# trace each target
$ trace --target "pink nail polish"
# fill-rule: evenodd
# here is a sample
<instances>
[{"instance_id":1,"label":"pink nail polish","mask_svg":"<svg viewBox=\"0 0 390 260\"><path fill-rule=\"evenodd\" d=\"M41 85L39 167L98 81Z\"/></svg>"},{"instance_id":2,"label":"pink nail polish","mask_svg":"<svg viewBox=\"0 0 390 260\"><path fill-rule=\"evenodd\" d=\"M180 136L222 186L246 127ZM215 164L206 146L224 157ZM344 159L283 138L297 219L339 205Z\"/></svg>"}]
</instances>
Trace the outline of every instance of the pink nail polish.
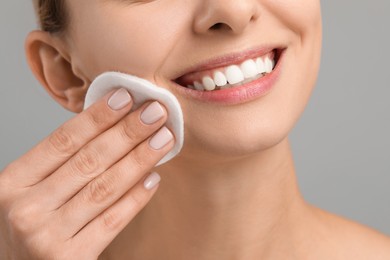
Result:
<instances>
[{"instance_id":1,"label":"pink nail polish","mask_svg":"<svg viewBox=\"0 0 390 260\"><path fill-rule=\"evenodd\" d=\"M122 88L113 93L115 94L113 94L109 99L108 102L109 107L114 110L119 110L123 108L131 102L131 97L127 90Z\"/></svg>"},{"instance_id":2,"label":"pink nail polish","mask_svg":"<svg viewBox=\"0 0 390 260\"><path fill-rule=\"evenodd\" d=\"M171 141L174 137L172 133L164 126L153 136L149 143L149 144L152 148L156 150L160 150L161 149Z\"/></svg>"},{"instance_id":3,"label":"pink nail polish","mask_svg":"<svg viewBox=\"0 0 390 260\"><path fill-rule=\"evenodd\" d=\"M150 125L156 122L164 116L164 111L161 105L156 101L152 103L141 113L141 121L146 124Z\"/></svg>"},{"instance_id":4,"label":"pink nail polish","mask_svg":"<svg viewBox=\"0 0 390 260\"><path fill-rule=\"evenodd\" d=\"M147 190L151 190L152 189L160 182L161 178L159 174L155 172L153 172L148 176L144 182L144 186Z\"/></svg>"}]
</instances>

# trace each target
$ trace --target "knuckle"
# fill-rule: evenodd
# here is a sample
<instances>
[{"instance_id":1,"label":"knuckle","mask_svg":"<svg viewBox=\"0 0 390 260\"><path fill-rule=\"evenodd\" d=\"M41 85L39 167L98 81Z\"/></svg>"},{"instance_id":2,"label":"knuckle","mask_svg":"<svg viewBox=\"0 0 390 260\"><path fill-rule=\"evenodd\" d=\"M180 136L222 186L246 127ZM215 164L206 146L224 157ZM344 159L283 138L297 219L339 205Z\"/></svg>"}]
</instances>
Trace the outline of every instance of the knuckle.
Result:
<instances>
[{"instance_id":1,"label":"knuckle","mask_svg":"<svg viewBox=\"0 0 390 260\"><path fill-rule=\"evenodd\" d=\"M101 204L113 195L115 191L113 185L112 181L109 181L108 178L104 178L100 177L101 178L97 178L93 181L86 187L88 187L86 196L87 196L86 200L89 202L96 204Z\"/></svg>"},{"instance_id":2,"label":"knuckle","mask_svg":"<svg viewBox=\"0 0 390 260\"><path fill-rule=\"evenodd\" d=\"M64 127L62 127L58 129L58 130L51 134L48 140L54 150L58 152L68 154L72 154L74 150L75 145L71 137Z\"/></svg>"},{"instance_id":3,"label":"knuckle","mask_svg":"<svg viewBox=\"0 0 390 260\"><path fill-rule=\"evenodd\" d=\"M123 122L120 125L119 129L120 137L127 142L132 144L135 143L138 138L136 131L133 130L127 123Z\"/></svg>"},{"instance_id":4,"label":"knuckle","mask_svg":"<svg viewBox=\"0 0 390 260\"><path fill-rule=\"evenodd\" d=\"M134 151L131 153L133 162L135 165L136 169L141 170L145 168L146 164L144 160L144 156L146 155L142 155L138 152Z\"/></svg>"},{"instance_id":5,"label":"knuckle","mask_svg":"<svg viewBox=\"0 0 390 260\"><path fill-rule=\"evenodd\" d=\"M119 214L116 214L109 211L106 211L102 213L102 224L104 229L108 231L114 231L119 229L122 225L123 220L122 219Z\"/></svg>"},{"instance_id":6,"label":"knuckle","mask_svg":"<svg viewBox=\"0 0 390 260\"><path fill-rule=\"evenodd\" d=\"M140 171L145 171L153 167L153 165L151 165L151 162L156 155L153 154L149 149L145 149L145 146L139 146L139 147L131 152L131 157L136 168L137 169Z\"/></svg>"},{"instance_id":7,"label":"knuckle","mask_svg":"<svg viewBox=\"0 0 390 260\"><path fill-rule=\"evenodd\" d=\"M77 172L82 173L82 175L87 175L87 176L93 173L98 169L99 161L99 156L97 152L90 148L88 149L84 149L80 150L78 154L76 155L72 161L72 165L71 167Z\"/></svg>"},{"instance_id":8,"label":"knuckle","mask_svg":"<svg viewBox=\"0 0 390 260\"><path fill-rule=\"evenodd\" d=\"M104 111L100 111L99 109L99 112L91 113L87 113L86 115L87 119L86 120L94 127L101 128L101 127L106 125L107 120L108 116Z\"/></svg>"},{"instance_id":9,"label":"knuckle","mask_svg":"<svg viewBox=\"0 0 390 260\"><path fill-rule=\"evenodd\" d=\"M32 233L33 227L34 226L31 222L32 215L31 212L30 208L28 208L12 207L8 212L7 217L7 221L14 233L21 234L28 234Z\"/></svg>"},{"instance_id":10,"label":"knuckle","mask_svg":"<svg viewBox=\"0 0 390 260\"><path fill-rule=\"evenodd\" d=\"M146 194L144 191L138 190L133 190L130 196L129 197L131 207L135 210L138 211L142 209L146 203L147 199Z\"/></svg>"}]
</instances>

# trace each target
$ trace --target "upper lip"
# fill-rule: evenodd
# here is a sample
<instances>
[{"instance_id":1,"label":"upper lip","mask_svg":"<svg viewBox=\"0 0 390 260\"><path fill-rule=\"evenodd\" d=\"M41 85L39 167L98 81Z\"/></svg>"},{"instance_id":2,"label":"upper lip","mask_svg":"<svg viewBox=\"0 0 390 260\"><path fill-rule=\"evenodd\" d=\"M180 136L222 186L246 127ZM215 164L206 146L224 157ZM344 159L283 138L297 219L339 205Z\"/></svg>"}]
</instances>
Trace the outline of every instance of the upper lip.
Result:
<instances>
[{"instance_id":1,"label":"upper lip","mask_svg":"<svg viewBox=\"0 0 390 260\"><path fill-rule=\"evenodd\" d=\"M248 59L252 59L258 57L260 57L272 51L277 50L281 50L285 47L277 46L261 46L257 47L245 50L245 51L230 53L226 55L219 56L209 59L189 68L188 68L179 74L175 81L185 75L198 72L229 66L228 65L238 64Z\"/></svg>"}]
</instances>

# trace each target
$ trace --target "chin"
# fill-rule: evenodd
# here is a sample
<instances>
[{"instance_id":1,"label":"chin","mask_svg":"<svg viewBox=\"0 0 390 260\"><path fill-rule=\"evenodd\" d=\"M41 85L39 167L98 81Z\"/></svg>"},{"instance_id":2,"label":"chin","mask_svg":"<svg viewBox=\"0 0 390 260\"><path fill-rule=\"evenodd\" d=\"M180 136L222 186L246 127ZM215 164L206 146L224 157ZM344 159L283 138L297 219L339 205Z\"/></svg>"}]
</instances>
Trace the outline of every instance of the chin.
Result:
<instances>
[{"instance_id":1,"label":"chin","mask_svg":"<svg viewBox=\"0 0 390 260\"><path fill-rule=\"evenodd\" d=\"M282 141L286 139L291 128L290 126L277 124L272 126L262 125L261 127L252 125L249 127L231 128L223 132L216 131L212 132L208 131L191 132L186 136L184 145L181 156L189 160L224 162L238 159L258 153L266 151L276 146Z\"/></svg>"}]
</instances>

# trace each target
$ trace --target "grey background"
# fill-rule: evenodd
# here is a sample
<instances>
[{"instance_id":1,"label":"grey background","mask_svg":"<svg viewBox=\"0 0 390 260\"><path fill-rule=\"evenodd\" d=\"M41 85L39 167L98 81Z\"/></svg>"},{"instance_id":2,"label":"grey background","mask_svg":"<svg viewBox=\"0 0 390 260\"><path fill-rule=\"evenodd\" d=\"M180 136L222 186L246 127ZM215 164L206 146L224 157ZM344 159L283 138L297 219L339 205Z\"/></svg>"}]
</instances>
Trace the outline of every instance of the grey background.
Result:
<instances>
[{"instance_id":1,"label":"grey background","mask_svg":"<svg viewBox=\"0 0 390 260\"><path fill-rule=\"evenodd\" d=\"M292 144L300 186L305 197L310 203L370 226L390 236L390 135L390 85L390 70L388 65L390 57L390 33L386 28L390 21L390 2L386 0L359 1L353 0L330 0L322 2L324 29L323 55L319 80L308 107L291 134ZM25 61L23 45L26 34L36 26L30 1L0 1L0 28L1 32L0 65L1 84L0 93L0 169L23 154L73 115L54 103L39 85L30 72Z\"/></svg>"}]
</instances>

